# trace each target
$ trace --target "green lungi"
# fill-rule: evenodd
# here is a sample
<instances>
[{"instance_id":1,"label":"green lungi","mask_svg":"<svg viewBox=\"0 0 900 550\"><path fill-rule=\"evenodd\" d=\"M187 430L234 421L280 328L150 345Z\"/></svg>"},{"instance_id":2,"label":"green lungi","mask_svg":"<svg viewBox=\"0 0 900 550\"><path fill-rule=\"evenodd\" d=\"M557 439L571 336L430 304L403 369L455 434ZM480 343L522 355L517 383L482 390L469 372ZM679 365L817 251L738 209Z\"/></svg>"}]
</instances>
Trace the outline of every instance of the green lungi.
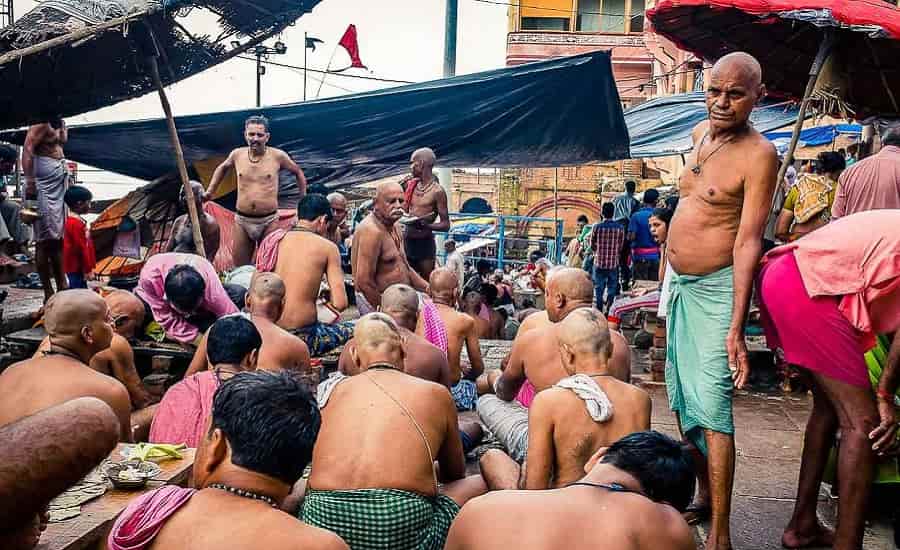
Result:
<instances>
[{"instance_id":1,"label":"green lungi","mask_svg":"<svg viewBox=\"0 0 900 550\"><path fill-rule=\"evenodd\" d=\"M728 363L726 341L733 310L733 268L730 266L705 276L683 275L673 273L667 310L667 352L666 379L668 396L671 409L678 413L683 433L702 453L708 454L703 429L728 434L734 434L732 405L733 383Z\"/></svg>"},{"instance_id":2,"label":"green lungi","mask_svg":"<svg viewBox=\"0 0 900 550\"><path fill-rule=\"evenodd\" d=\"M444 495L428 497L407 491L392 489L358 489L342 491L330 491L310 490L306 493L299 516L305 523L332 531L343 539L352 550L380 549L413 550L442 550L452 522L460 508L452 499Z\"/></svg>"}]
</instances>

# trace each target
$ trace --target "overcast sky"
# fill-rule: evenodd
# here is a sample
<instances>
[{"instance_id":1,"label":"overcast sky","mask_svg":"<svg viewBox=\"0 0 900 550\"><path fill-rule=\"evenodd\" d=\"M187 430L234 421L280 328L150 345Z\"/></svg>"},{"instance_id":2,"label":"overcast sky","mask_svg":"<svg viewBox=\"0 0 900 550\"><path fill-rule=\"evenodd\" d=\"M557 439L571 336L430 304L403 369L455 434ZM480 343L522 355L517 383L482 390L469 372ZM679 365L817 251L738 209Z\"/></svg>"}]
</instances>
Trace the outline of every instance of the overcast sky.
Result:
<instances>
[{"instance_id":1,"label":"overcast sky","mask_svg":"<svg viewBox=\"0 0 900 550\"><path fill-rule=\"evenodd\" d=\"M324 69L348 23L356 24L358 30L361 58L371 72L355 68L348 73L411 81L423 81L442 77L445 0L323 0L314 10L300 19L280 37L288 49L287 54L272 57L272 61L299 66L303 64L304 31L326 42L308 54L309 67ZM234 59L167 88L175 115L180 115L248 108L255 106L255 61ZM459 21L457 73L461 74L502 67L505 62L505 47L507 20L507 6L471 0L459 0ZM303 76L301 71L269 65L263 78L262 105L294 102L302 99ZM71 124L122 120L163 116L155 93L141 98L68 119ZM329 75L320 95L324 97L386 87L383 83ZM32 0L16 0L16 15L21 16L35 5ZM308 97L313 97L317 89L319 75L309 72ZM338 68L350 64L342 48L336 55L333 67Z\"/></svg>"}]
</instances>

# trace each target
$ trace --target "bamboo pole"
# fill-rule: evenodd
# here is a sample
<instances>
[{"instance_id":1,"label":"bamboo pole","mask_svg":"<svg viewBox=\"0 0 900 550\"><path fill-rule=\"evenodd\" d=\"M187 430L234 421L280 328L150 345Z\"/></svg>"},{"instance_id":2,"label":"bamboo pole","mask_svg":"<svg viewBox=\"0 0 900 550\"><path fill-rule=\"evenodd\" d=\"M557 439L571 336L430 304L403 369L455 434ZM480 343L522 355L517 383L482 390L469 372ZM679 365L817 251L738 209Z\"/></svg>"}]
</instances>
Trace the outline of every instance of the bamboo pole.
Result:
<instances>
[{"instance_id":1,"label":"bamboo pole","mask_svg":"<svg viewBox=\"0 0 900 550\"><path fill-rule=\"evenodd\" d=\"M809 71L809 77L794 127L790 143L779 171L776 182L776 191L781 187L788 167L793 161L793 155L796 148L805 119L811 96L814 90L820 72L834 45L835 35L831 29L826 29L815 59Z\"/></svg>"},{"instance_id":2,"label":"bamboo pole","mask_svg":"<svg viewBox=\"0 0 900 550\"><path fill-rule=\"evenodd\" d=\"M0 66L14 60L62 45L82 39L87 37L143 17L148 13L145 11L118 18L96 25L83 28L68 34L56 37L34 45L8 52L0 56Z\"/></svg>"},{"instance_id":3,"label":"bamboo pole","mask_svg":"<svg viewBox=\"0 0 900 550\"><path fill-rule=\"evenodd\" d=\"M148 60L152 78L158 92L161 104L165 114L170 138L175 154L176 162L184 191L185 198L187 203L189 217L191 221L193 237L197 254L205 258L206 254L202 234L200 230L199 215L194 194L189 179L182 149L169 102L166 95L159 73L157 61L155 56L150 56Z\"/></svg>"}]
</instances>

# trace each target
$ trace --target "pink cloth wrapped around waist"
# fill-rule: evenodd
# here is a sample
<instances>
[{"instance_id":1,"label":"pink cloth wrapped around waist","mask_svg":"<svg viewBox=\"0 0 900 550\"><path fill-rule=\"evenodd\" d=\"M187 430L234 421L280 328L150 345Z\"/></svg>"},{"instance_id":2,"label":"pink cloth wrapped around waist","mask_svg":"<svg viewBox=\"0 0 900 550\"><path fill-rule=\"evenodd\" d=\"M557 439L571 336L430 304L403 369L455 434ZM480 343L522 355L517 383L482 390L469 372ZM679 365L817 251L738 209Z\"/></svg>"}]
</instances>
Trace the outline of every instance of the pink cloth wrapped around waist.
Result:
<instances>
[{"instance_id":1,"label":"pink cloth wrapped around waist","mask_svg":"<svg viewBox=\"0 0 900 550\"><path fill-rule=\"evenodd\" d=\"M110 550L143 550L149 547L168 519L175 513L196 493L195 489L167 485L145 494L132 501L115 522L108 537L107 543Z\"/></svg>"},{"instance_id":2,"label":"pink cloth wrapped around waist","mask_svg":"<svg viewBox=\"0 0 900 550\"><path fill-rule=\"evenodd\" d=\"M529 408L537 392L532 383L527 379L526 379L515 399L524 407Z\"/></svg>"}]
</instances>

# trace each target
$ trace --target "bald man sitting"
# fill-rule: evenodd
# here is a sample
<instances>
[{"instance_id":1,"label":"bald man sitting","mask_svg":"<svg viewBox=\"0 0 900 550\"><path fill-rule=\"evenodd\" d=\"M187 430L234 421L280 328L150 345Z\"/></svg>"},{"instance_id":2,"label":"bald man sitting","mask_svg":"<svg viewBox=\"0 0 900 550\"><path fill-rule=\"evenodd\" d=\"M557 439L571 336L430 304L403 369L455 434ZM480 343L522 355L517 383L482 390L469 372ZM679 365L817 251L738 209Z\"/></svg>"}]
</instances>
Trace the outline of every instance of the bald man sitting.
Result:
<instances>
[{"instance_id":1,"label":"bald man sitting","mask_svg":"<svg viewBox=\"0 0 900 550\"><path fill-rule=\"evenodd\" d=\"M89 365L93 356L109 347L113 336L108 306L100 296L90 290L74 289L57 293L47 302L44 320L51 347L40 356L14 364L0 374L0 427L53 406L82 397L94 397L103 401L115 412L120 424L120 440L128 442L132 440L130 417L132 408L128 392L124 385L116 379L93 370Z\"/></svg>"},{"instance_id":2,"label":"bald man sitting","mask_svg":"<svg viewBox=\"0 0 900 550\"><path fill-rule=\"evenodd\" d=\"M586 463L596 451L631 433L650 429L651 399L645 391L612 376L608 368L611 351L610 333L604 314L592 309L584 308L571 312L559 325L558 348L562 361L562 368L569 375L537 395L529 409L527 461L523 468L500 450L491 450L480 459L482 473L490 489L543 489L563 487L583 477Z\"/></svg>"},{"instance_id":3,"label":"bald man sitting","mask_svg":"<svg viewBox=\"0 0 900 550\"><path fill-rule=\"evenodd\" d=\"M456 409L446 387L403 373L405 353L400 330L391 318L380 312L361 317L355 328L355 342L352 358L359 375L344 378L338 383L318 390L318 398L322 413L322 425L314 450L312 468L300 516L308 524L334 531L352 548L442 548L449 527L459 509L466 501L485 492L486 488L480 476L465 478L465 461L458 431Z\"/></svg>"},{"instance_id":4,"label":"bald man sitting","mask_svg":"<svg viewBox=\"0 0 900 550\"><path fill-rule=\"evenodd\" d=\"M559 322L576 309L592 308L594 291L591 280L584 270L573 268L564 268L555 272L547 281L545 296L548 318L551 324L545 327L518 333L504 370L491 372L482 386L495 395L485 394L478 399L477 408L482 421L495 436L503 442L510 455L518 462L524 460L527 449L527 434L528 410L536 393L552 386L569 375L562 366L558 348ZM612 368L611 373L618 378L623 375Z\"/></svg>"},{"instance_id":5,"label":"bald man sitting","mask_svg":"<svg viewBox=\"0 0 900 550\"><path fill-rule=\"evenodd\" d=\"M459 284L455 273L447 268L440 268L431 272L429 294L446 329L448 342L447 353L453 380L451 391L458 411L473 410L477 397L477 389L475 380L485 371L480 349L478 330L474 319L469 315L456 310L459 299ZM463 366L461 360L462 345L465 345L469 360L469 366ZM424 324L418 330L424 330Z\"/></svg>"},{"instance_id":6,"label":"bald man sitting","mask_svg":"<svg viewBox=\"0 0 900 550\"><path fill-rule=\"evenodd\" d=\"M380 311L393 319L403 339L406 351L405 368L406 373L419 378L440 384L449 389L453 385L452 374L446 355L437 347L415 333L419 310L419 296L412 287L402 284L395 284L387 288L382 295ZM355 338L346 343L339 360L339 369L341 373L350 376L358 374L352 358L351 350L355 349Z\"/></svg>"},{"instance_id":7,"label":"bald man sitting","mask_svg":"<svg viewBox=\"0 0 900 550\"><path fill-rule=\"evenodd\" d=\"M286 288L283 281L278 274L271 272L258 272L253 275L246 299L246 309L250 319L256 327L262 338L262 344L257 361L258 370L278 371L283 369L307 373L310 369L310 354L307 345L298 337L281 328L276 324L284 309ZM207 355L207 342L209 330L201 341L185 376L186 377L211 368Z\"/></svg>"}]
</instances>

